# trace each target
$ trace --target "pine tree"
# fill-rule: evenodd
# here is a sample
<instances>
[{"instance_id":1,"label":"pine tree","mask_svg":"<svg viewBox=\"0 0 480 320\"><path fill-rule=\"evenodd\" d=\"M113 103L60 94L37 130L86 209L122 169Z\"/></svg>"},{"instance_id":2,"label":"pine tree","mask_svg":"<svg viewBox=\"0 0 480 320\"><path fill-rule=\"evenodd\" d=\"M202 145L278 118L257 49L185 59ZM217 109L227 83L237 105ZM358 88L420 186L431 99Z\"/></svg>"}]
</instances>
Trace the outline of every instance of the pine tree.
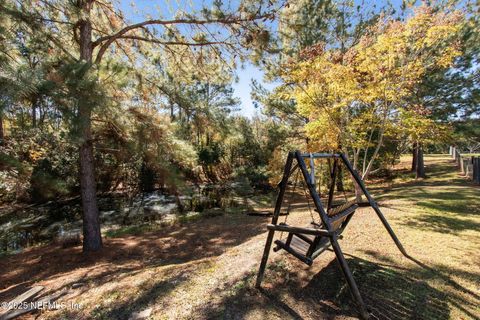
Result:
<instances>
[{"instance_id":1,"label":"pine tree","mask_svg":"<svg viewBox=\"0 0 480 320\"><path fill-rule=\"evenodd\" d=\"M150 18L137 23L128 23L118 8L111 1L80 0L66 4L62 1L53 0L33 1L5 2L0 3L0 12L26 27L28 33L41 37L49 46L50 50L61 53L64 73L57 80L67 87L69 94L68 99L73 103L74 127L79 139L80 180L83 217L84 251L96 251L102 247L96 191L93 144L92 115L102 98L102 90L99 81L101 67L114 55L122 55L135 66L138 54L150 55L158 48L173 60L182 57L197 62L196 66L200 67L205 57L203 48L207 48L220 59L225 60L225 56L232 57L243 47L255 48L263 44L265 31L261 23L273 17L273 8L258 1L241 1L237 9L230 12L219 2L215 2L211 8L204 8L199 12L181 13L172 18Z\"/></svg>"}]
</instances>

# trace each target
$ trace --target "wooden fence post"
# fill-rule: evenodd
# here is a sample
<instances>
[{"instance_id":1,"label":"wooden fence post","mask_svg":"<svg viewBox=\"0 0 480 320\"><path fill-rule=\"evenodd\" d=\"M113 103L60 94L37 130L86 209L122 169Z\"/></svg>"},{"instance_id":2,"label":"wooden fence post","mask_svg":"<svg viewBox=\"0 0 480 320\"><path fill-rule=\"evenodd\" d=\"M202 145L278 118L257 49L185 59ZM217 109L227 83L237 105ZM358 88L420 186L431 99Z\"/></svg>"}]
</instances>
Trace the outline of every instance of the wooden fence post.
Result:
<instances>
[{"instance_id":1,"label":"wooden fence post","mask_svg":"<svg viewBox=\"0 0 480 320\"><path fill-rule=\"evenodd\" d=\"M458 167L461 167L462 166L461 161L462 163L462 157L459 151L456 148L455 152L455 156L456 162Z\"/></svg>"},{"instance_id":2,"label":"wooden fence post","mask_svg":"<svg viewBox=\"0 0 480 320\"><path fill-rule=\"evenodd\" d=\"M465 176L472 179L473 181L473 171L474 157L472 156L466 163L466 171Z\"/></svg>"},{"instance_id":3,"label":"wooden fence post","mask_svg":"<svg viewBox=\"0 0 480 320\"><path fill-rule=\"evenodd\" d=\"M474 157L472 158L473 164L473 180L474 184L480 184L480 157Z\"/></svg>"}]
</instances>

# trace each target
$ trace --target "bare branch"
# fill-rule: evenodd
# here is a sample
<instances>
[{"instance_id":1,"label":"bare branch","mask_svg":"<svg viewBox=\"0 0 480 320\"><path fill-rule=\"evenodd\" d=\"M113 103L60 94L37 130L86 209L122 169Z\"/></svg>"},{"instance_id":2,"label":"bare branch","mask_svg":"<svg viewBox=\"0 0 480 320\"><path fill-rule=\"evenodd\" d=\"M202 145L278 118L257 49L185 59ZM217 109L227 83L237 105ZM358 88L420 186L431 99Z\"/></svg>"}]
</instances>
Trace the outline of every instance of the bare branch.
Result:
<instances>
[{"instance_id":1,"label":"bare branch","mask_svg":"<svg viewBox=\"0 0 480 320\"><path fill-rule=\"evenodd\" d=\"M151 25L158 25L165 26L181 24L198 25L214 24L231 25L240 24L243 22L249 22L261 19L265 19L272 16L269 12L268 14L258 15L251 18L243 18L231 16L226 18L218 19L205 19L207 20L189 18L169 20L164 20L154 19L145 21L127 26L113 34L109 36L100 37L91 44L94 48L99 45L101 45L96 58L96 63L100 62L105 52L112 43L117 39L121 37L130 31L145 27Z\"/></svg>"},{"instance_id":2,"label":"bare branch","mask_svg":"<svg viewBox=\"0 0 480 320\"><path fill-rule=\"evenodd\" d=\"M231 45L233 44L223 41L212 41L194 42L172 41L163 41L158 39L154 39L145 37L129 35L123 35L125 36L118 37L117 40L123 39L134 40L142 41L164 45L172 45L193 46L198 46L219 45Z\"/></svg>"}]
</instances>

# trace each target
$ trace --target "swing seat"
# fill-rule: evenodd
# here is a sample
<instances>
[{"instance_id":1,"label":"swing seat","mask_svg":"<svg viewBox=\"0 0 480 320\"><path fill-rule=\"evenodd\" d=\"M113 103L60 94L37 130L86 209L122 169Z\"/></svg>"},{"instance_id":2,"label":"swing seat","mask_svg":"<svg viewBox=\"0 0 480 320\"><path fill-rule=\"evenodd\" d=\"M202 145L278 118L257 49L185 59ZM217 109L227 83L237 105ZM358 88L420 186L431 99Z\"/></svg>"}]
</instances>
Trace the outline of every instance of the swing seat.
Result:
<instances>
[{"instance_id":1,"label":"swing seat","mask_svg":"<svg viewBox=\"0 0 480 320\"><path fill-rule=\"evenodd\" d=\"M303 233L301 231L290 231L287 236L286 240L277 240L274 242L277 246L272 249L276 252L282 249L288 252L303 262L310 266L313 262L315 258L328 249L331 244L330 239L331 235L316 235ZM328 217L334 231L337 236L340 236L358 206L353 200L344 204L331 209L328 213ZM321 230L322 226L314 223L313 223L304 228L307 230Z\"/></svg>"},{"instance_id":2,"label":"swing seat","mask_svg":"<svg viewBox=\"0 0 480 320\"><path fill-rule=\"evenodd\" d=\"M312 265L314 259L318 256L330 246L329 236L317 236L299 233L289 232L286 240L276 240L275 242L276 246L273 250L276 252L282 249L288 252L303 262L310 266ZM312 228L313 224L306 227ZM319 227L315 225L315 229Z\"/></svg>"}]
</instances>

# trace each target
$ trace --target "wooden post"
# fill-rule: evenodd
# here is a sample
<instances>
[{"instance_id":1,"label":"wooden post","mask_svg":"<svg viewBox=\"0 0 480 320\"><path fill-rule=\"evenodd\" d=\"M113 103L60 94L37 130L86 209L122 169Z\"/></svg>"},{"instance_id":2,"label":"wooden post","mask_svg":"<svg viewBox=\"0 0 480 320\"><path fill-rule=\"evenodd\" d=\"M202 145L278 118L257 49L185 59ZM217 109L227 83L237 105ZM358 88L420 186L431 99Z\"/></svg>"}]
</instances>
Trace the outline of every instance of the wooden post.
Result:
<instances>
[{"instance_id":1,"label":"wooden post","mask_svg":"<svg viewBox=\"0 0 480 320\"><path fill-rule=\"evenodd\" d=\"M330 238L333 249L336 255L337 260L339 263L342 271L352 294L359 310L362 319L370 319L369 313L362 298L358 288L351 272L341 250L337 240L336 235Z\"/></svg>"},{"instance_id":2,"label":"wooden post","mask_svg":"<svg viewBox=\"0 0 480 320\"><path fill-rule=\"evenodd\" d=\"M461 156L457 149L455 149L455 158L454 156L457 166L461 167L460 166Z\"/></svg>"},{"instance_id":3,"label":"wooden post","mask_svg":"<svg viewBox=\"0 0 480 320\"><path fill-rule=\"evenodd\" d=\"M315 208L319 214L323 224L327 230L331 231L332 229L330 221L326 212L322 205L320 197L316 191L315 186L306 167L303 157L300 151L297 150L295 153L296 158L304 179L306 182L307 188L311 197L312 197Z\"/></svg>"},{"instance_id":4,"label":"wooden post","mask_svg":"<svg viewBox=\"0 0 480 320\"><path fill-rule=\"evenodd\" d=\"M464 167L464 173L466 177L469 177L470 172L471 160L472 159L464 158L463 157Z\"/></svg>"},{"instance_id":5,"label":"wooden post","mask_svg":"<svg viewBox=\"0 0 480 320\"><path fill-rule=\"evenodd\" d=\"M338 163L338 159L334 159L334 162L332 172L330 173L331 177L331 183L328 198L327 209L327 213L332 207L333 201L334 191L336 184L336 175Z\"/></svg>"},{"instance_id":6,"label":"wooden post","mask_svg":"<svg viewBox=\"0 0 480 320\"><path fill-rule=\"evenodd\" d=\"M289 152L286 162L282 179L279 185L279 192L277 198L271 224L276 225L279 217L285 191L287 187L289 177L291 173L292 164L294 155L292 152ZM260 288L263 278L271 247L275 231L276 230L269 230L261 262L256 282L256 287Z\"/></svg>"},{"instance_id":7,"label":"wooden post","mask_svg":"<svg viewBox=\"0 0 480 320\"><path fill-rule=\"evenodd\" d=\"M465 168L465 176L469 178L472 176L473 163L473 157L468 158L470 159L466 159Z\"/></svg>"},{"instance_id":8,"label":"wooden post","mask_svg":"<svg viewBox=\"0 0 480 320\"><path fill-rule=\"evenodd\" d=\"M480 157L476 157L474 158L473 159L473 180L474 184L479 184L480 186Z\"/></svg>"}]
</instances>

